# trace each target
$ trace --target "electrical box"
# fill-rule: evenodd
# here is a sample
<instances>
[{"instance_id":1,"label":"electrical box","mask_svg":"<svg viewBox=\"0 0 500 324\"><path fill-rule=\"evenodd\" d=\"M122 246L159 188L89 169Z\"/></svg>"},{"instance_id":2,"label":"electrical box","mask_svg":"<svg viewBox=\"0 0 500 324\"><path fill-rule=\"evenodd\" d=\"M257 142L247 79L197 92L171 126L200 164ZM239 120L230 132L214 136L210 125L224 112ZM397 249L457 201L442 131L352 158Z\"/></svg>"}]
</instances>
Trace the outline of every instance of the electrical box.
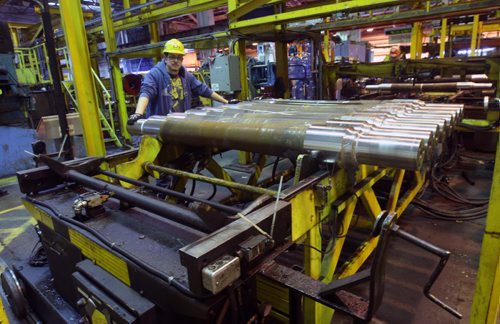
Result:
<instances>
[{"instance_id":1,"label":"electrical box","mask_svg":"<svg viewBox=\"0 0 500 324\"><path fill-rule=\"evenodd\" d=\"M210 65L210 74L211 86L212 90L219 92L230 92L237 91L241 90L240 72L239 61L239 56L229 55L224 55L222 56L218 56L214 58Z\"/></svg>"}]
</instances>

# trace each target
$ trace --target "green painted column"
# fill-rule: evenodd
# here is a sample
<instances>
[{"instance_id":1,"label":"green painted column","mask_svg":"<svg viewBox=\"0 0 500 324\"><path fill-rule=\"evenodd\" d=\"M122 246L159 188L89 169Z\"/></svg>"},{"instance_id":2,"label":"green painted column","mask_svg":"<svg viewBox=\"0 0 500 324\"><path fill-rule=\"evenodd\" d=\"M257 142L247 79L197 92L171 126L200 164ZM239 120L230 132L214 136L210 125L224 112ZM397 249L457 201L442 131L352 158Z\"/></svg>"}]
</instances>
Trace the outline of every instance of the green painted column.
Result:
<instances>
[{"instance_id":1,"label":"green painted column","mask_svg":"<svg viewBox=\"0 0 500 324\"><path fill-rule=\"evenodd\" d=\"M500 205L500 137L497 145L496 158L486 222L486 226L483 239L478 272L476 282L476 287L471 312L470 323L485 324L496 324L498 319L500 300L500 219L499 215Z\"/></svg>"},{"instance_id":2,"label":"green painted column","mask_svg":"<svg viewBox=\"0 0 500 324\"><path fill-rule=\"evenodd\" d=\"M94 82L91 70L91 64L87 38L85 29L82 9L79 1L67 0L61 0L60 3L64 34L70 56L73 69L74 82L85 144L87 154L91 156L104 156L106 153L100 120L99 109L97 102L97 96Z\"/></svg>"},{"instance_id":3,"label":"green painted column","mask_svg":"<svg viewBox=\"0 0 500 324\"><path fill-rule=\"evenodd\" d=\"M127 130L126 126L128 115L125 98L125 93L123 89L122 76L119 64L119 58L115 57L110 57L109 61L111 70L111 75L116 105L118 112L120 128L122 136L127 140L131 140L131 137ZM111 16L111 9L109 1L100 1L101 16L107 52L111 52L117 49L115 33Z\"/></svg>"}]
</instances>

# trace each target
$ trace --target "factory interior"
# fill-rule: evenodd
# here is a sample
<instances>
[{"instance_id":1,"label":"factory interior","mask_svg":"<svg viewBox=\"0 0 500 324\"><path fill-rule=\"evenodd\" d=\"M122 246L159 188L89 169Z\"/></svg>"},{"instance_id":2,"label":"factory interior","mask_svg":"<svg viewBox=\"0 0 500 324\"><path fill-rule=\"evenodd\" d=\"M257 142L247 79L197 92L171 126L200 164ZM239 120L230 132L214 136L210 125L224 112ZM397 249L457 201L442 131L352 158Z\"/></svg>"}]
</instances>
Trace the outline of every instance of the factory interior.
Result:
<instances>
[{"instance_id":1,"label":"factory interior","mask_svg":"<svg viewBox=\"0 0 500 324\"><path fill-rule=\"evenodd\" d=\"M367 0L0 0L0 324L105 323L288 323L292 324L327 323L500 323L500 2L496 0L437 0L421 1Z\"/></svg>"}]
</instances>

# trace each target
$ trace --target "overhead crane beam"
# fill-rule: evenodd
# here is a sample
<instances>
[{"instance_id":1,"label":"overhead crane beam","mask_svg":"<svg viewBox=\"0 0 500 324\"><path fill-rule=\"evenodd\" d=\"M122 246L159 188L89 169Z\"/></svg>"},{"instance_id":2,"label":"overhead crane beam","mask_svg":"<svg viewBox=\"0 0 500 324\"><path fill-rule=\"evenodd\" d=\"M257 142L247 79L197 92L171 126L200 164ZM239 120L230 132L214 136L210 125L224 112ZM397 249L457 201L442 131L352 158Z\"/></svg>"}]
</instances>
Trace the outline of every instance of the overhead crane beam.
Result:
<instances>
[{"instance_id":1,"label":"overhead crane beam","mask_svg":"<svg viewBox=\"0 0 500 324\"><path fill-rule=\"evenodd\" d=\"M277 25L297 21L301 21L316 17L329 16L333 13L347 10L351 12L367 10L383 7L399 5L410 2L410 1L381 0L376 2L369 0L353 0L331 4L326 4L311 6L283 13L280 13L243 21L233 22L229 24L230 29L235 29L253 27L264 24L273 24Z\"/></svg>"},{"instance_id":2,"label":"overhead crane beam","mask_svg":"<svg viewBox=\"0 0 500 324\"><path fill-rule=\"evenodd\" d=\"M157 21L203 11L226 5L228 1L218 0L213 1L205 0L188 0L186 1L178 2L174 4L149 10L138 14L127 16L121 19L115 20L113 23L114 30L117 31L125 30L130 28L148 24ZM87 30L88 33L93 33L103 31L103 26L96 26Z\"/></svg>"},{"instance_id":3,"label":"overhead crane beam","mask_svg":"<svg viewBox=\"0 0 500 324\"><path fill-rule=\"evenodd\" d=\"M313 26L289 28L289 30L300 32L307 31L312 31L333 30L337 31L348 30L369 26L373 27L384 26L388 24L407 23L425 20L439 19L471 14L478 14L489 11L500 9L500 3L496 0L479 0L465 3L450 4L443 6L433 7L428 10L422 9L366 17L357 17L353 19L345 20L338 20L326 23L316 24Z\"/></svg>"},{"instance_id":4,"label":"overhead crane beam","mask_svg":"<svg viewBox=\"0 0 500 324\"><path fill-rule=\"evenodd\" d=\"M232 1L236 2L235 7L237 7L233 10L228 11L228 18L233 21L256 9L257 9L270 2L270 0L260 0L248 1L246 2L230 0L230 2Z\"/></svg>"}]
</instances>

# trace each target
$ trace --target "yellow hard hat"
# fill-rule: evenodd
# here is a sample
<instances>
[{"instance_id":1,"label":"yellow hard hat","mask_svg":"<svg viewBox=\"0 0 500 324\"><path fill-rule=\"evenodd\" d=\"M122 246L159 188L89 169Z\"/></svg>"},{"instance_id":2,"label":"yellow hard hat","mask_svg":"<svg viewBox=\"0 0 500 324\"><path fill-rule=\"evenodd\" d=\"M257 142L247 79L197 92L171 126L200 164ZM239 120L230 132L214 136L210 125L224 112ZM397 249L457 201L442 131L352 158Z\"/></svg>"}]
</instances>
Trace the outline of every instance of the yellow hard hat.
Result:
<instances>
[{"instance_id":1,"label":"yellow hard hat","mask_svg":"<svg viewBox=\"0 0 500 324\"><path fill-rule=\"evenodd\" d=\"M184 49L184 45L177 39L171 39L165 43L163 53L169 53L176 54L185 55Z\"/></svg>"}]
</instances>

